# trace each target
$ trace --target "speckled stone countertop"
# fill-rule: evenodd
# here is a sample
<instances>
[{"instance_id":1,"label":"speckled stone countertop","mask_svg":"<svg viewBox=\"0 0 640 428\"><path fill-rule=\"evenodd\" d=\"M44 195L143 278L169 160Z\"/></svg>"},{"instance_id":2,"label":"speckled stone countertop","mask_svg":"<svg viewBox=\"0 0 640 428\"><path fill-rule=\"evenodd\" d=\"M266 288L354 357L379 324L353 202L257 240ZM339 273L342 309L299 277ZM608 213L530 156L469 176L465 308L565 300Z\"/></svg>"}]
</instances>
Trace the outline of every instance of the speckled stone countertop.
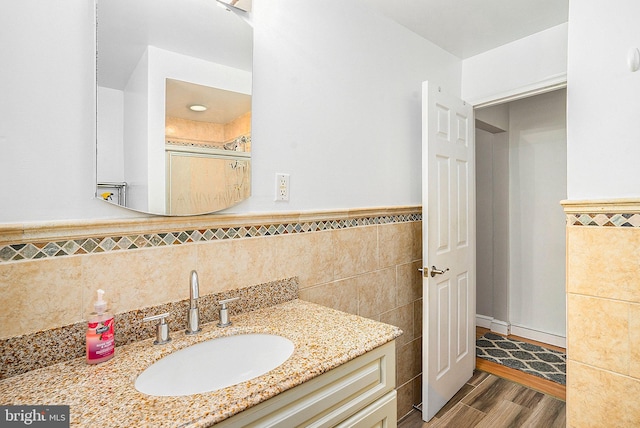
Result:
<instances>
[{"instance_id":1,"label":"speckled stone countertop","mask_svg":"<svg viewBox=\"0 0 640 428\"><path fill-rule=\"evenodd\" d=\"M171 331L172 343L155 347L150 339L117 348L115 358L98 365L87 365L83 357L32 371L0 381L0 404L53 405L70 404L71 426L84 427L108 426L113 427L207 427L313 378L392 340L401 335L402 331L396 327L299 300L294 300L274 306L233 316L233 326L222 329L211 323L203 326L203 331L199 335L187 336L182 332ZM289 339L296 345L291 357L276 369L254 379L216 391L178 397L158 397L142 394L134 388L134 380L146 368L167 354L190 345L217 337L248 333L263 333L280 335Z\"/></svg>"}]
</instances>

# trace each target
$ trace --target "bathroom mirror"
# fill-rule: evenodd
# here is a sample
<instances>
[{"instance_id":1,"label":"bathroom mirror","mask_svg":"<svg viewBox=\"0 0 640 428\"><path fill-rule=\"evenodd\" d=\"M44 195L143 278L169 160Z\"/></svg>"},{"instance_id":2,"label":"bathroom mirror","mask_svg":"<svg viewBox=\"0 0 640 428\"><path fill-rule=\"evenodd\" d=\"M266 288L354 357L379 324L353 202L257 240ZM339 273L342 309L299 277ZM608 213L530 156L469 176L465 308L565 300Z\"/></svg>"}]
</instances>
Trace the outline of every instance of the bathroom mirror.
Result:
<instances>
[{"instance_id":1,"label":"bathroom mirror","mask_svg":"<svg viewBox=\"0 0 640 428\"><path fill-rule=\"evenodd\" d=\"M248 20L251 0L225 0L231 7L209 0L96 0L97 44L97 139L96 146L97 178L96 195L99 199L141 212L162 215L193 215L209 213L233 206L250 195L251 169L251 96L253 32Z\"/></svg>"}]
</instances>

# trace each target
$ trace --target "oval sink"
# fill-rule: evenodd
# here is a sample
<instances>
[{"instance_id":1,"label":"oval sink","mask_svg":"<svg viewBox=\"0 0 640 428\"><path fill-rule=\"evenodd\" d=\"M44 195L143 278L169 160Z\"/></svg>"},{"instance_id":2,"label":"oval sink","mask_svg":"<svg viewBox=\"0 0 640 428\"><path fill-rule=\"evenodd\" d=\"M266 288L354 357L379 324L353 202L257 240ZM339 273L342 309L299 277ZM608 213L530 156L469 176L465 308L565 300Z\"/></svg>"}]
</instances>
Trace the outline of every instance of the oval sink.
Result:
<instances>
[{"instance_id":1,"label":"oval sink","mask_svg":"<svg viewBox=\"0 0 640 428\"><path fill-rule=\"evenodd\" d=\"M281 336L265 334L241 334L227 337L216 338L190 346L163 357L141 373L135 381L135 388L142 393L155 396L181 396L212 391L234 385L261 375L279 366L291 356L295 347L291 341Z\"/></svg>"}]
</instances>

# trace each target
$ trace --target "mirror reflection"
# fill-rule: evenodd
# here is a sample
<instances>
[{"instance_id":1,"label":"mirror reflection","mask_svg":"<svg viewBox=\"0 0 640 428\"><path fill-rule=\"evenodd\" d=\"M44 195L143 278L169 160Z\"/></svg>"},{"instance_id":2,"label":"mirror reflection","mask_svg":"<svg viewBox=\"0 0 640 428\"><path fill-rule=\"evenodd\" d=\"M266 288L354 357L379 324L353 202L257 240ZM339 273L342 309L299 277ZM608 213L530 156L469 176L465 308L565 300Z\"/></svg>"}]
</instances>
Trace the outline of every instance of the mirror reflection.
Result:
<instances>
[{"instance_id":1,"label":"mirror reflection","mask_svg":"<svg viewBox=\"0 0 640 428\"><path fill-rule=\"evenodd\" d=\"M248 197L250 193L251 109L251 99L250 95L203 86L171 79L166 79L165 116L165 149L167 156L167 215L187 215L191 213L210 212L226 208Z\"/></svg>"},{"instance_id":2,"label":"mirror reflection","mask_svg":"<svg viewBox=\"0 0 640 428\"><path fill-rule=\"evenodd\" d=\"M97 0L97 198L135 210L159 215L192 215L217 211L236 204L250 195L251 147L251 81L252 29L237 13L204 0ZM241 1L237 3L247 10L251 5Z\"/></svg>"}]
</instances>

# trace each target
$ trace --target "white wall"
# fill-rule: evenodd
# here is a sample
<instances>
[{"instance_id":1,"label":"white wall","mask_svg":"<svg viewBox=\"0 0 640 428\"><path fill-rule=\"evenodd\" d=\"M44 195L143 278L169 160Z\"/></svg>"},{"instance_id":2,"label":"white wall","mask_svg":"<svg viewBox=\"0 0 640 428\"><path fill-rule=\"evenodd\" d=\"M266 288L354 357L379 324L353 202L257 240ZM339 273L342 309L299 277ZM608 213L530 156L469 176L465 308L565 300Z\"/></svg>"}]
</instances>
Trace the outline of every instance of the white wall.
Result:
<instances>
[{"instance_id":1,"label":"white wall","mask_svg":"<svg viewBox=\"0 0 640 428\"><path fill-rule=\"evenodd\" d=\"M415 204L421 204L421 82L428 79L439 83L449 92L460 95L460 60L387 19L351 2L330 1L318 2L275 1L255 2L254 98L253 149L253 196L239 207L245 210L289 210ZM274 203L275 172L290 173L290 203Z\"/></svg>"},{"instance_id":2,"label":"white wall","mask_svg":"<svg viewBox=\"0 0 640 428\"><path fill-rule=\"evenodd\" d=\"M567 165L566 132L566 90L561 90L510 103L509 153L509 219L509 316L511 324L524 328L563 337L566 336L565 273L565 215L559 201L566 199Z\"/></svg>"},{"instance_id":3,"label":"white wall","mask_svg":"<svg viewBox=\"0 0 640 428\"><path fill-rule=\"evenodd\" d=\"M149 163L149 147L152 142L148 131L149 115L149 54L146 50L139 60L124 89L124 109L123 116L128 119L123 122L124 135L123 139L124 149L124 179L127 183L127 206L140 211L147 211L149 207L149 189L151 181Z\"/></svg>"},{"instance_id":4,"label":"white wall","mask_svg":"<svg viewBox=\"0 0 640 428\"><path fill-rule=\"evenodd\" d=\"M100 114L97 125L98 143L97 152L97 164L103 166L97 170L98 182L124 182L123 128L124 96L123 91L109 88L97 87L98 110Z\"/></svg>"},{"instance_id":5,"label":"white wall","mask_svg":"<svg viewBox=\"0 0 640 428\"><path fill-rule=\"evenodd\" d=\"M566 197L566 90L560 90L477 111L476 116L491 125L505 127L507 132L494 134L476 129L477 176L477 314L497 321L499 330L509 322L519 335L562 345L565 334L565 217L559 202Z\"/></svg>"},{"instance_id":6,"label":"white wall","mask_svg":"<svg viewBox=\"0 0 640 428\"><path fill-rule=\"evenodd\" d=\"M63 3L27 0L16 2L4 2L0 9L0 56L3 61L0 71L0 144L2 151L0 166L5 182L0 187L0 222L15 222L35 220L71 219L83 217L97 217L120 212L108 205L94 200L95 188L94 162L95 152L95 105L94 18L93 3L83 0L68 0Z\"/></svg>"},{"instance_id":7,"label":"white wall","mask_svg":"<svg viewBox=\"0 0 640 428\"><path fill-rule=\"evenodd\" d=\"M510 186L509 179L511 171L509 163L510 153L510 136L508 127L505 133L494 134L493 143L493 231L493 249L495 255L493 259L493 312L492 317L501 322L508 323L510 319L508 307L510 258L509 247L510 226L509 221Z\"/></svg>"},{"instance_id":8,"label":"white wall","mask_svg":"<svg viewBox=\"0 0 640 428\"><path fill-rule=\"evenodd\" d=\"M493 317L493 260L494 256L493 243L493 181L492 177L493 151L493 134L476 128L475 138L476 170L476 244L477 248L476 255L476 313L488 317Z\"/></svg>"},{"instance_id":9,"label":"white wall","mask_svg":"<svg viewBox=\"0 0 640 428\"><path fill-rule=\"evenodd\" d=\"M475 105L498 98L513 96L526 90L533 90L540 87L566 81L567 65L567 48L568 24L565 23L464 60L462 68L462 98Z\"/></svg>"},{"instance_id":10,"label":"white wall","mask_svg":"<svg viewBox=\"0 0 640 428\"><path fill-rule=\"evenodd\" d=\"M631 73L627 67L626 58L629 47L640 47L640 35L637 19L640 14L640 3L636 0L619 0L615 2L603 2L595 0L570 1L569 18L571 24L569 28L568 99L568 198L573 200L636 197L640 197L640 171L638 160L640 156L640 145L638 139L640 129L640 72Z\"/></svg>"},{"instance_id":11,"label":"white wall","mask_svg":"<svg viewBox=\"0 0 640 428\"><path fill-rule=\"evenodd\" d=\"M509 321L508 309L509 231L509 132L490 133L476 128L476 198L477 202L476 223L477 268L476 313L491 318L506 325ZM507 104L475 110L476 118L506 132L509 128L509 108Z\"/></svg>"},{"instance_id":12,"label":"white wall","mask_svg":"<svg viewBox=\"0 0 640 428\"><path fill-rule=\"evenodd\" d=\"M453 95L460 95L461 61L386 18L352 4L333 0L322 2L293 2L276 0L254 4L255 41L254 62L253 154L254 158L253 197L232 209L236 212L421 204L421 119L420 90L423 79L437 82ZM94 12L92 2L69 0L63 4L28 0L2 5L0 29L13 42L0 44L2 58L0 143L4 150L0 167L9 184L2 187L2 200L11 202L0 204L0 223L49 220L137 216L141 215L95 200L95 111ZM291 202L274 203L275 172L291 173Z\"/></svg>"},{"instance_id":13,"label":"white wall","mask_svg":"<svg viewBox=\"0 0 640 428\"><path fill-rule=\"evenodd\" d=\"M508 102L490 107L478 108L474 110L475 119L484 122L505 132L508 130L509 122L509 113Z\"/></svg>"}]
</instances>

